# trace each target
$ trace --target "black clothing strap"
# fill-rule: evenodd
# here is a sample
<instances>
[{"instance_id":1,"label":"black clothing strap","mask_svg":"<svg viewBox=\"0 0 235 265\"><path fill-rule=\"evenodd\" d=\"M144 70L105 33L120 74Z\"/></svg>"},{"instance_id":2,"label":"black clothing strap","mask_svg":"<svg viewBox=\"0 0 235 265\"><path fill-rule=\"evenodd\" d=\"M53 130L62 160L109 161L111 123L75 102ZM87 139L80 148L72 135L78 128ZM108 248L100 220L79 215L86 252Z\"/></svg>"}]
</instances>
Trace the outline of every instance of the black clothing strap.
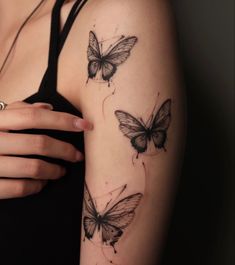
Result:
<instances>
[{"instance_id":1,"label":"black clothing strap","mask_svg":"<svg viewBox=\"0 0 235 265\"><path fill-rule=\"evenodd\" d=\"M44 93L49 94L57 92L57 83L58 61L59 55L63 48L69 33L76 18L80 11L88 0L77 0L74 4L69 14L62 30L60 28L60 17L61 9L65 1L66 0L57 0L57 1L52 11L51 22L51 26L50 41L48 59L48 66L41 83L39 89L39 93ZM50 78L47 77L50 76Z\"/></svg>"},{"instance_id":2,"label":"black clothing strap","mask_svg":"<svg viewBox=\"0 0 235 265\"><path fill-rule=\"evenodd\" d=\"M64 177L55 181L49 181L47 186L39 193L28 197L8 200L0 200L0 226L5 228L1 230L0 250L1 250L0 264L9 265L17 264L32 265L52 264L61 265L70 265L79 264L80 256L80 252L82 217L85 171L85 161L75 163L41 155L28 155L22 157L33 159L39 159L52 164L56 164L66 168L66 173ZM40 86L39 91L24 100L30 104L38 102L45 102L53 104L53 111L69 113L78 117L82 117L82 113L69 101L58 92L56 90L57 69L58 57L61 51L69 33L73 23L77 15L86 1L76 1L74 4L62 30L60 28L60 12L65 0L56 0L52 13L50 42L48 58L48 66ZM11 133L19 133L35 135L44 135L70 144L85 154L84 132L76 132L42 129L29 129L19 131L11 131ZM15 254L9 256L9 249ZM40 248L40 256L38 251Z\"/></svg>"}]
</instances>

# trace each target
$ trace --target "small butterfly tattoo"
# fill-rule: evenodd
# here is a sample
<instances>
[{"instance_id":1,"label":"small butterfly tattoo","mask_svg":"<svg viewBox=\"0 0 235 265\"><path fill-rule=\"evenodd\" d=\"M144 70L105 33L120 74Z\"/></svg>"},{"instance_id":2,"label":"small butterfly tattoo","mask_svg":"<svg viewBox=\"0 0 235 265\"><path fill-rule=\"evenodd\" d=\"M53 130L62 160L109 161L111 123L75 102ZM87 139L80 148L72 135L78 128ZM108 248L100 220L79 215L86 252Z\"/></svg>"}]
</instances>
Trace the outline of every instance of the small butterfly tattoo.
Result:
<instances>
[{"instance_id":1,"label":"small butterfly tattoo","mask_svg":"<svg viewBox=\"0 0 235 265\"><path fill-rule=\"evenodd\" d=\"M170 125L171 119L171 99L167 99L161 106L154 116L154 109L150 117L146 123L141 119L137 119L130 114L124 111L118 110L114 112L119 122L119 128L125 136L129 138L133 147L137 152L137 159L139 153L143 153L147 150L148 146L148 142L153 141L154 145L156 149L162 149L166 150L165 148L165 144L167 137L167 131Z\"/></svg>"},{"instance_id":2,"label":"small butterfly tattoo","mask_svg":"<svg viewBox=\"0 0 235 265\"><path fill-rule=\"evenodd\" d=\"M84 210L83 225L85 232L85 237L89 240L91 240L96 232L98 232L101 238L101 244L105 246L109 246L113 248L115 253L117 253L115 245L123 234L125 229L130 225L133 220L135 216L135 211L139 204L143 196L143 193L136 193L126 197L120 200L116 203L111 205L111 207L109 202L105 209L102 213L97 210L95 199L92 198L90 192L86 183L85 182L84 195Z\"/></svg>"},{"instance_id":3,"label":"small butterfly tattoo","mask_svg":"<svg viewBox=\"0 0 235 265\"><path fill-rule=\"evenodd\" d=\"M87 52L88 62L89 60L88 67L88 78L87 83L89 79L94 79L97 75L97 73L101 71L101 76L102 80L106 82L110 85L110 81L113 76L116 72L118 66L126 61L130 55L130 53L137 41L137 37L133 36L127 37L122 36L118 43L111 45L106 52L102 53L102 45L99 43L95 33L92 31L90 31L89 36L89 43Z\"/></svg>"}]
</instances>

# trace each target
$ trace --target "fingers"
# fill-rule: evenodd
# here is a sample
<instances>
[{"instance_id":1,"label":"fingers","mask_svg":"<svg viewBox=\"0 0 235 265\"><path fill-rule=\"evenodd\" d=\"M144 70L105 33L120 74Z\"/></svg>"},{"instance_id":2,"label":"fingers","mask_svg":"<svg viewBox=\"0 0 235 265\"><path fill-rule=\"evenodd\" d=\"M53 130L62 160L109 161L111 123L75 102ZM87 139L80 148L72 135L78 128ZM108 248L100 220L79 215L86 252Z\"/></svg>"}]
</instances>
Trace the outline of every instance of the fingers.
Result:
<instances>
[{"instance_id":1,"label":"fingers","mask_svg":"<svg viewBox=\"0 0 235 265\"><path fill-rule=\"evenodd\" d=\"M50 137L45 135L35 135L19 134L15 134L0 132L0 155L40 155L49 157L56 158L72 162L77 162L83 160L83 154L77 150L74 146L70 144Z\"/></svg>"},{"instance_id":2,"label":"fingers","mask_svg":"<svg viewBox=\"0 0 235 265\"><path fill-rule=\"evenodd\" d=\"M22 108L27 108L25 107L32 108L36 108L34 107L42 108L50 110L54 109L52 108L54 107L50 104L42 102L38 102L33 104L29 104L21 101L18 101L14 102L8 105L7 106L5 110Z\"/></svg>"},{"instance_id":3,"label":"fingers","mask_svg":"<svg viewBox=\"0 0 235 265\"><path fill-rule=\"evenodd\" d=\"M32 159L16 157L0 156L0 176L3 176L7 178L27 178L41 180L54 180L60 178L65 175L66 171L63 167L58 165L49 163L42 160L36 159Z\"/></svg>"},{"instance_id":4,"label":"fingers","mask_svg":"<svg viewBox=\"0 0 235 265\"><path fill-rule=\"evenodd\" d=\"M77 132L91 130L93 127L91 123L81 118L75 116L71 114L59 112L50 111L46 109L38 108L30 108L26 108L12 109L7 109L0 112L0 130L16 130L33 129L31 128L38 129L46 129L66 131L72 131Z\"/></svg>"},{"instance_id":5,"label":"fingers","mask_svg":"<svg viewBox=\"0 0 235 265\"><path fill-rule=\"evenodd\" d=\"M25 180L5 179L0 179L0 199L3 199L16 198L28 196L40 192L46 184L47 183L46 181L32 180Z\"/></svg>"},{"instance_id":6,"label":"fingers","mask_svg":"<svg viewBox=\"0 0 235 265\"><path fill-rule=\"evenodd\" d=\"M37 129L45 129L67 131L77 131L92 130L92 125L87 121L70 114L58 112L53 112L53 106L46 103L40 103L28 104L24 102L15 102L8 105L6 109L0 112L0 189L0 199L6 199L10 198L23 197L40 192L47 182L47 180L54 180L60 178L65 175L66 171L62 166L55 164L49 163L39 159L34 159L18 157L14 157L11 155L39 155L61 159L68 161L75 162L82 160L83 156L75 147L68 143L43 135L14 134L6 132L12 130Z\"/></svg>"}]
</instances>

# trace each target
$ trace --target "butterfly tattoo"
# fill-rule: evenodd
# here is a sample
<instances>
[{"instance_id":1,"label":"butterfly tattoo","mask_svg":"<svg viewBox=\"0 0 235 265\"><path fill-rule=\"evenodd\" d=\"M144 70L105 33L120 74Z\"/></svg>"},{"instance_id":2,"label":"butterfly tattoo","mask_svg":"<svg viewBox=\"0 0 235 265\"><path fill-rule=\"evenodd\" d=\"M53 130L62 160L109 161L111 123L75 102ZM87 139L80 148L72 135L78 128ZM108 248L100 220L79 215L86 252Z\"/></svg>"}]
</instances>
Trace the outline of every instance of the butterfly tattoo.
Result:
<instances>
[{"instance_id":1,"label":"butterfly tattoo","mask_svg":"<svg viewBox=\"0 0 235 265\"><path fill-rule=\"evenodd\" d=\"M161 148L165 149L165 144L167 137L167 131L169 127L171 120L171 99L167 99L161 106L155 115L155 117L153 112L149 119L146 123L141 119L137 119L130 114L124 111L118 110L114 112L119 122L119 128L125 136L129 138L134 149L139 153L143 153L147 150L148 142L152 141L157 149L161 149Z\"/></svg>"},{"instance_id":2,"label":"butterfly tattoo","mask_svg":"<svg viewBox=\"0 0 235 265\"><path fill-rule=\"evenodd\" d=\"M137 37L134 36L130 37L122 37L117 44L113 45L104 53L102 51L102 47L98 41L96 34L92 31L90 31L89 36L89 44L87 52L88 60L89 61L88 66L88 80L95 78L98 72L101 71L101 76L103 80L109 83L111 79L117 70L118 66L126 61L130 55L130 53L137 41Z\"/></svg>"},{"instance_id":3,"label":"butterfly tattoo","mask_svg":"<svg viewBox=\"0 0 235 265\"><path fill-rule=\"evenodd\" d=\"M90 240L94 237L95 232L99 232L100 234L102 244L104 245L113 247L115 253L117 253L115 249L115 245L118 241L122 235L124 231L130 224L133 220L135 215L135 211L141 200L143 194L139 193L134 194L124 198L119 201L110 207L108 203L104 212L100 213L97 209L95 204L95 200L92 199L91 195L86 183L85 182L84 197L84 211L83 224L85 233L85 237Z\"/></svg>"}]
</instances>

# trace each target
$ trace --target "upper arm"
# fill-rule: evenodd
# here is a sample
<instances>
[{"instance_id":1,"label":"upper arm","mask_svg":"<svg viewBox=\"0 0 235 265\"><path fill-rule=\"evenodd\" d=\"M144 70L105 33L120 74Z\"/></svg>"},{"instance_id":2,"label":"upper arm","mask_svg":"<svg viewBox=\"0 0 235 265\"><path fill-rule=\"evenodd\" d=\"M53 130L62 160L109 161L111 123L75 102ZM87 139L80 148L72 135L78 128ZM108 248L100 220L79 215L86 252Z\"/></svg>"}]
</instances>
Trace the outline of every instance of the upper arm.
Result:
<instances>
[{"instance_id":1,"label":"upper arm","mask_svg":"<svg viewBox=\"0 0 235 265\"><path fill-rule=\"evenodd\" d=\"M175 41L174 23L168 1L115 0L89 1L80 21L84 21L82 29L78 27L82 35L80 47L80 73L83 86L79 89L81 105L83 116L94 123L94 131L85 133L86 179L87 184L82 232L85 237L81 250L81 264L104 264L109 259L118 264L143 264L139 260L145 258L146 264L152 264L154 254L159 251L174 186L180 163L184 140L184 97ZM91 48L98 48L90 45L88 54L89 36L90 31L94 32L98 42L98 47L104 51L102 61L95 62L97 55ZM111 57L109 45L118 45L123 41L117 52ZM97 80L89 78L89 74L96 74ZM137 42L133 44L128 37L135 37ZM112 250L113 245L117 250L116 255ZM104 60L107 66L104 70ZM96 218L98 213L101 219ZM123 35L122 39L118 38Z\"/></svg>"}]
</instances>

